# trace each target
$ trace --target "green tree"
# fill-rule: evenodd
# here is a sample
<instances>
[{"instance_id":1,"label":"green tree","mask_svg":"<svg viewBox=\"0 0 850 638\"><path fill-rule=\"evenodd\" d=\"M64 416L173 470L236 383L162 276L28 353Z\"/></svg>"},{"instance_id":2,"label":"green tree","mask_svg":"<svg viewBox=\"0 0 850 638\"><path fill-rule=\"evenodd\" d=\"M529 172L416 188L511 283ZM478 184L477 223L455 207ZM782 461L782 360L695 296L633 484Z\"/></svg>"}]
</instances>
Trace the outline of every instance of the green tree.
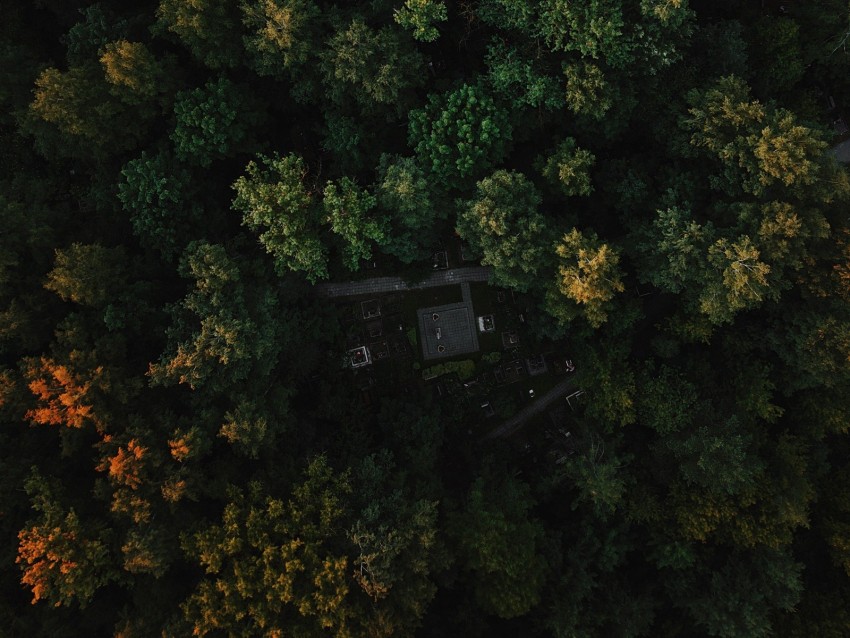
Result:
<instances>
[{"instance_id":1,"label":"green tree","mask_svg":"<svg viewBox=\"0 0 850 638\"><path fill-rule=\"evenodd\" d=\"M433 202L429 184L425 174L413 158L399 157L383 155L377 171L377 180L375 191L379 208L388 215L388 234L380 246L381 250L396 257L404 263L408 263L427 258L430 253L430 248L435 244L438 222L445 218L445 214L441 214Z\"/></svg>"},{"instance_id":2,"label":"green tree","mask_svg":"<svg viewBox=\"0 0 850 638\"><path fill-rule=\"evenodd\" d=\"M468 493L463 509L454 514L448 525L457 542L460 565L469 573L476 601L484 611L502 618L512 618L525 614L539 602L545 580L546 564L541 552L544 530L540 522L529 517L529 510L533 503L528 485L508 474L499 476L491 472L475 480Z\"/></svg>"},{"instance_id":3,"label":"green tree","mask_svg":"<svg viewBox=\"0 0 850 638\"><path fill-rule=\"evenodd\" d=\"M201 62L212 69L233 68L239 63L241 55L239 22L236 4L227 0L160 0L156 13L157 21L153 30L161 34L171 33Z\"/></svg>"},{"instance_id":4,"label":"green tree","mask_svg":"<svg viewBox=\"0 0 850 638\"><path fill-rule=\"evenodd\" d=\"M439 32L433 24L447 21L447 10L444 2L433 0L406 0L402 8L394 10L394 21L404 28L411 31L414 39L425 42L433 42L439 38Z\"/></svg>"},{"instance_id":5,"label":"green tree","mask_svg":"<svg viewBox=\"0 0 850 638\"><path fill-rule=\"evenodd\" d=\"M214 81L209 81L202 87L178 93L175 98L174 109L176 124L170 137L174 145L177 157L186 162L208 167L213 160L224 158L248 143L251 130L261 120L257 106L248 95L245 88L239 87L223 76Z\"/></svg>"},{"instance_id":6,"label":"green tree","mask_svg":"<svg viewBox=\"0 0 850 638\"><path fill-rule=\"evenodd\" d=\"M463 185L469 178L482 173L504 157L513 133L505 111L479 86L465 84L450 93L429 96L428 104L424 109L412 111L409 117L409 142L415 149L424 166L438 179L447 185Z\"/></svg>"},{"instance_id":7,"label":"green tree","mask_svg":"<svg viewBox=\"0 0 850 638\"><path fill-rule=\"evenodd\" d=\"M544 0L541 4L538 28L548 47L556 51L577 51L583 58L603 59L612 67L622 67L630 61L632 45L623 36L627 28L621 5L617 0L596 0L580 5L569 3L564 0Z\"/></svg>"},{"instance_id":8,"label":"green tree","mask_svg":"<svg viewBox=\"0 0 850 638\"><path fill-rule=\"evenodd\" d=\"M850 380L847 363L850 358L850 321L844 308L834 302L807 300L807 304L800 302L785 304L780 312L771 318L770 323L763 335L758 337L764 337L787 367L795 372L785 380L789 389L831 389L835 393ZM822 398L827 403L827 397Z\"/></svg>"},{"instance_id":9,"label":"green tree","mask_svg":"<svg viewBox=\"0 0 850 638\"><path fill-rule=\"evenodd\" d=\"M393 451L399 467L406 475L408 481L417 485L416 493L423 493L436 496L442 493L439 483L438 464L444 437L444 423L436 406L425 404L387 399L382 402L378 420L385 437L386 445Z\"/></svg>"},{"instance_id":10,"label":"green tree","mask_svg":"<svg viewBox=\"0 0 850 638\"><path fill-rule=\"evenodd\" d=\"M690 540L702 542L712 540L742 548L768 547L778 549L789 545L799 529L810 525L809 512L815 493L811 475L811 459L805 442L786 434L781 435L772 446L753 447L749 440L757 438L757 432L746 430L747 425L732 422L727 432L739 437L728 440L710 441L710 433L696 435L707 439L696 446L702 449L702 466L686 468L686 472L691 472L691 484L672 480L670 495L665 507L675 518L679 533ZM705 483L712 481L711 489L702 488L693 478ZM729 475L724 472L726 462L730 462ZM686 464L692 463L694 457L684 459Z\"/></svg>"},{"instance_id":11,"label":"green tree","mask_svg":"<svg viewBox=\"0 0 850 638\"><path fill-rule=\"evenodd\" d=\"M724 559L718 558L714 567L707 563L700 570L673 572L668 581L668 588L676 604L686 608L698 626L711 635L724 637L745 636L758 637L772 635L771 614L777 610L791 610L799 599L802 587L801 576L802 566L793 559L789 552L763 549L749 555L736 551Z\"/></svg>"},{"instance_id":12,"label":"green tree","mask_svg":"<svg viewBox=\"0 0 850 638\"><path fill-rule=\"evenodd\" d=\"M245 47L251 57L252 67L259 75L281 76L285 70L291 71L298 68L307 61L312 49L315 25L320 13L319 8L310 0L243 0L240 5L243 23L249 31L249 35L244 37Z\"/></svg>"},{"instance_id":13,"label":"green tree","mask_svg":"<svg viewBox=\"0 0 850 638\"><path fill-rule=\"evenodd\" d=\"M162 153L152 157L143 152L139 158L129 161L120 172L123 178L118 185L118 197L125 211L129 212L133 230L143 245L156 249L167 259L173 258L199 230L202 211L191 185L191 176L187 170Z\"/></svg>"},{"instance_id":14,"label":"green tree","mask_svg":"<svg viewBox=\"0 0 850 638\"><path fill-rule=\"evenodd\" d=\"M800 46L799 27L795 19L784 16L764 16L757 21L751 31L749 51L753 59L752 66L760 71L753 78L763 93L772 95L777 92L791 90L804 76L806 63Z\"/></svg>"},{"instance_id":15,"label":"green tree","mask_svg":"<svg viewBox=\"0 0 850 638\"><path fill-rule=\"evenodd\" d=\"M264 455L275 452L280 438L291 424L291 410L290 399L293 394L292 389L275 385L266 389L262 395L249 393L233 396L234 407L226 412L218 435L226 440L240 454L251 459L257 459Z\"/></svg>"},{"instance_id":16,"label":"green tree","mask_svg":"<svg viewBox=\"0 0 850 638\"><path fill-rule=\"evenodd\" d=\"M193 242L187 247L180 264L180 272L183 277L194 281L194 289L178 304L172 306L173 324L167 331L169 346L158 363L151 363L149 372L153 384L185 383L193 388L208 384L220 390L252 376L256 379L267 375L276 362L281 345L276 338L279 320L274 316L277 299L274 291L252 281L250 264L238 262L230 257L223 246L204 242Z\"/></svg>"},{"instance_id":17,"label":"green tree","mask_svg":"<svg viewBox=\"0 0 850 638\"><path fill-rule=\"evenodd\" d=\"M739 77L748 77L750 68L748 47L744 37L744 27L739 20L719 20L708 24L699 24L692 41L704 51L704 55L699 57L696 61L699 68L711 76L715 75L722 76L735 75Z\"/></svg>"},{"instance_id":18,"label":"green tree","mask_svg":"<svg viewBox=\"0 0 850 638\"><path fill-rule=\"evenodd\" d=\"M547 73L544 63L539 58L524 54L523 50L495 39L488 47L485 61L489 69L487 77L495 92L503 97L517 109L528 107L533 108L544 107L549 110L557 110L564 105L557 77Z\"/></svg>"},{"instance_id":19,"label":"green tree","mask_svg":"<svg viewBox=\"0 0 850 638\"><path fill-rule=\"evenodd\" d=\"M533 2L510 0L483 0L477 10L477 14L484 23L493 27L513 29L517 31L527 33L531 31L535 17L536 9Z\"/></svg>"},{"instance_id":20,"label":"green tree","mask_svg":"<svg viewBox=\"0 0 850 638\"><path fill-rule=\"evenodd\" d=\"M680 431L690 429L695 417L705 412L707 407L700 399L696 386L679 371L663 364L658 370L650 366L641 376L640 384L641 392L638 396L638 413L641 424L651 428L663 438Z\"/></svg>"},{"instance_id":21,"label":"green tree","mask_svg":"<svg viewBox=\"0 0 850 638\"><path fill-rule=\"evenodd\" d=\"M329 40L322 62L323 76L326 93L336 104L345 104L350 96L367 111L374 110L376 105L395 105L400 109L410 102L410 91L421 82L423 62L420 54L403 40L395 30L387 27L374 32L361 18L354 18L346 29L337 31Z\"/></svg>"},{"instance_id":22,"label":"green tree","mask_svg":"<svg viewBox=\"0 0 850 638\"><path fill-rule=\"evenodd\" d=\"M478 253L483 255L482 264L494 266L494 280L497 284L526 292L537 283L542 271L547 265L547 254L550 243L550 233L545 220L538 210L541 198L532 182L520 173L499 170L476 184L476 198L461 203L457 220L457 232Z\"/></svg>"},{"instance_id":23,"label":"green tree","mask_svg":"<svg viewBox=\"0 0 850 638\"><path fill-rule=\"evenodd\" d=\"M595 64L583 60L581 63L566 65L564 71L566 78L566 89L565 98L567 107L576 114L589 116L600 121L614 104L614 92L601 69Z\"/></svg>"},{"instance_id":24,"label":"green tree","mask_svg":"<svg viewBox=\"0 0 850 638\"><path fill-rule=\"evenodd\" d=\"M594 0L579 5L563 0L544 0L540 5L537 32L552 51L574 51L586 59L599 60L614 69L632 68L637 73L651 75L674 63L681 55L678 50L690 30L689 22L693 14L683 0L642 0L636 13L635 7L619 0Z\"/></svg>"},{"instance_id":25,"label":"green tree","mask_svg":"<svg viewBox=\"0 0 850 638\"><path fill-rule=\"evenodd\" d=\"M665 444L676 459L681 474L687 485L698 485L712 492L732 494L738 494L745 490L764 471L764 464L752 453L753 437L738 419L732 417L718 424L716 420L710 423L687 429L679 436L666 436Z\"/></svg>"},{"instance_id":26,"label":"green tree","mask_svg":"<svg viewBox=\"0 0 850 638\"><path fill-rule=\"evenodd\" d=\"M65 250L56 250L55 268L49 272L45 287L59 295L64 300L69 300L79 304L101 308L116 300L117 295L126 287L126 253L121 247L107 248L96 244L86 245L75 242Z\"/></svg>"},{"instance_id":27,"label":"green tree","mask_svg":"<svg viewBox=\"0 0 850 638\"><path fill-rule=\"evenodd\" d=\"M358 187L354 181L344 176L338 183L328 182L324 189L323 206L332 230L343 239L343 262L350 271L358 271L361 260L370 260L372 255L371 241L379 244L385 242L388 230L386 218L370 216L369 212L375 208L377 201L374 195Z\"/></svg>"},{"instance_id":28,"label":"green tree","mask_svg":"<svg viewBox=\"0 0 850 638\"><path fill-rule=\"evenodd\" d=\"M233 186L237 196L232 202L233 209L243 214L243 223L256 232L262 230L259 241L274 258L276 271L281 276L288 270L303 271L311 282L328 277L326 250L319 237L319 211L313 201L313 197L305 182L307 170L304 160L292 154L282 158L276 154L272 156L260 155L245 168L246 174L237 179Z\"/></svg>"},{"instance_id":29,"label":"green tree","mask_svg":"<svg viewBox=\"0 0 850 638\"><path fill-rule=\"evenodd\" d=\"M258 483L250 484L247 493L232 488L220 522L183 537L182 544L189 557L203 567L205 576L182 606L193 635L204 636L221 630L234 636L275 635L351 635L353 610L349 601L349 560L339 546L339 527L345 524L349 514L347 503L352 491L349 474L336 474L321 456L308 465L302 484L295 486L287 500L269 496Z\"/></svg>"},{"instance_id":30,"label":"green tree","mask_svg":"<svg viewBox=\"0 0 850 638\"><path fill-rule=\"evenodd\" d=\"M677 293L692 285L698 285L706 268L707 252L716 235L713 224L709 221L702 225L694 220L690 211L675 205L663 210L658 210L651 226L640 239L639 249L645 260L645 266L639 270L641 278L662 290Z\"/></svg>"},{"instance_id":31,"label":"green tree","mask_svg":"<svg viewBox=\"0 0 850 638\"><path fill-rule=\"evenodd\" d=\"M99 2L78 10L83 19L75 23L62 38L66 51L66 59L71 66L77 66L96 58L100 51L108 42L125 37L130 26L127 20L117 18L111 9Z\"/></svg>"},{"instance_id":32,"label":"green tree","mask_svg":"<svg viewBox=\"0 0 850 638\"><path fill-rule=\"evenodd\" d=\"M559 188L562 193L568 196L588 196L594 191L589 172L595 162L595 156L587 150L578 147L574 138L567 138L544 160L540 159L542 175Z\"/></svg>"},{"instance_id":33,"label":"green tree","mask_svg":"<svg viewBox=\"0 0 850 638\"><path fill-rule=\"evenodd\" d=\"M618 336L604 336L596 333L593 343L576 344L575 361L582 361L582 383L590 396L587 403L586 412L595 422L610 427L614 425L625 426L635 422L636 418L636 397L639 391L633 364L630 358L630 342Z\"/></svg>"},{"instance_id":34,"label":"green tree","mask_svg":"<svg viewBox=\"0 0 850 638\"><path fill-rule=\"evenodd\" d=\"M580 494L572 504L574 510L582 503L588 503L593 509L594 514L601 519L605 519L612 515L624 499L628 480L623 468L630 459L618 453L618 443L613 440L607 442L592 432L587 435L587 440L578 454L566 458L563 464L563 473L573 481Z\"/></svg>"},{"instance_id":35,"label":"green tree","mask_svg":"<svg viewBox=\"0 0 850 638\"><path fill-rule=\"evenodd\" d=\"M431 576L442 564L442 550L437 531L437 502L419 498L400 487L399 475L394 473L391 454L374 454L362 460L355 478L362 508L348 531L354 550L352 554L353 579L371 600L374 615L369 621L371 635L380 636L411 635L420 624L426 608L437 590Z\"/></svg>"}]
</instances>

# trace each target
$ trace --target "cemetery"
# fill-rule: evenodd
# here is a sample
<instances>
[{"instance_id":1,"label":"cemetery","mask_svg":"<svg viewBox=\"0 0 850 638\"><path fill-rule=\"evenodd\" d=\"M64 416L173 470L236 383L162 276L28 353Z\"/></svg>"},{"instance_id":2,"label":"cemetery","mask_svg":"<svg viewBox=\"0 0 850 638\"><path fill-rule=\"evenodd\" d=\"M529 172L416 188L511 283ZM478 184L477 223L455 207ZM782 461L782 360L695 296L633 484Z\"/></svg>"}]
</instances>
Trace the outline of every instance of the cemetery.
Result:
<instances>
[{"instance_id":1,"label":"cemetery","mask_svg":"<svg viewBox=\"0 0 850 638\"><path fill-rule=\"evenodd\" d=\"M564 353L555 351L555 344L537 343L527 331L528 310L519 295L482 283L463 283L455 285L391 292L341 300L337 305L350 359L349 367L368 397L409 384L430 386L438 400L478 414L482 423L504 417L543 395L571 370Z\"/></svg>"}]
</instances>

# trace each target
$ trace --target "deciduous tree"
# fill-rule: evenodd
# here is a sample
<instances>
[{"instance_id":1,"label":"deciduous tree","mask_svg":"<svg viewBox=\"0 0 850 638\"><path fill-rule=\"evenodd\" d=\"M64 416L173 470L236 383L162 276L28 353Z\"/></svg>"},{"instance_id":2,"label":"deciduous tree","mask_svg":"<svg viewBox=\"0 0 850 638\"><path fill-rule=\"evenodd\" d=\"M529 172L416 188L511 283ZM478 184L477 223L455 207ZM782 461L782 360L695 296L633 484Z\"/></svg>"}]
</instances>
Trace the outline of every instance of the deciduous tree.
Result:
<instances>
[{"instance_id":1,"label":"deciduous tree","mask_svg":"<svg viewBox=\"0 0 850 638\"><path fill-rule=\"evenodd\" d=\"M232 68L239 63L241 55L239 21L236 4L227 0L160 0L156 13L157 19L155 29L161 33L171 33L201 62L212 69Z\"/></svg>"},{"instance_id":2,"label":"deciduous tree","mask_svg":"<svg viewBox=\"0 0 850 638\"><path fill-rule=\"evenodd\" d=\"M465 84L450 93L430 96L426 108L410 112L409 142L415 149L424 166L439 180L448 185L463 185L469 178L483 173L505 155L512 136L512 129L505 112L480 86Z\"/></svg>"},{"instance_id":3,"label":"deciduous tree","mask_svg":"<svg viewBox=\"0 0 850 638\"><path fill-rule=\"evenodd\" d=\"M348 514L347 502L352 491L349 475L335 473L321 456L309 465L302 483L296 486L287 500L269 496L257 482L250 485L246 494L234 488L222 516L222 521L183 538L184 551L205 570L205 575L182 607L194 635L203 636L222 630L237 636L286 634L309 635L320 633L341 637L351 635L354 612L350 603L349 560L338 544L338 526L345 524Z\"/></svg>"},{"instance_id":4,"label":"deciduous tree","mask_svg":"<svg viewBox=\"0 0 850 638\"><path fill-rule=\"evenodd\" d=\"M446 6L443 2L436 0L406 0L402 8L394 10L394 19L400 26L411 31L414 39L425 42L433 42L439 38L439 32L434 23L447 21L447 11Z\"/></svg>"},{"instance_id":5,"label":"deciduous tree","mask_svg":"<svg viewBox=\"0 0 850 638\"><path fill-rule=\"evenodd\" d=\"M248 164L245 175L236 180L232 188L237 192L232 207L243 214L243 223L256 232L262 230L259 241L275 259L275 269L281 276L288 270L303 271L311 282L328 277L326 250L319 237L319 212L310 189L306 183L307 167L300 157L291 154L282 158L276 154L272 156L259 156Z\"/></svg>"},{"instance_id":6,"label":"deciduous tree","mask_svg":"<svg viewBox=\"0 0 850 638\"><path fill-rule=\"evenodd\" d=\"M178 93L175 98L174 109L176 124L171 136L177 157L186 162L206 167L214 160L223 158L247 144L252 127L260 122L260 114L257 105L243 87L239 87L223 76L214 81L209 81L202 87Z\"/></svg>"},{"instance_id":7,"label":"deciduous tree","mask_svg":"<svg viewBox=\"0 0 850 638\"><path fill-rule=\"evenodd\" d=\"M45 478L34 470L26 484L26 488L34 508L40 516L27 527L20 531L17 562L23 572L22 583L32 590L34 604L43 599L56 606L77 604L85 607L99 589L116 579L117 573L113 567L107 544L101 536L87 527L73 509L65 510L57 500Z\"/></svg>"},{"instance_id":8,"label":"deciduous tree","mask_svg":"<svg viewBox=\"0 0 850 638\"><path fill-rule=\"evenodd\" d=\"M410 103L410 90L421 82L423 62L419 53L400 38L396 30L386 27L374 32L361 18L355 18L346 29L337 31L330 39L322 62L325 90L329 97L338 104L343 104L351 97L367 111L374 111L377 106L397 105L399 109Z\"/></svg>"},{"instance_id":9,"label":"deciduous tree","mask_svg":"<svg viewBox=\"0 0 850 638\"><path fill-rule=\"evenodd\" d=\"M467 495L463 509L455 514L449 524L458 545L459 560L462 567L469 572L477 603L487 612L502 618L512 618L525 614L537 604L540 599L545 578L545 562L541 552L544 530L540 522L530 517L529 512L532 502L528 485L509 475L498 477L492 472L474 481Z\"/></svg>"},{"instance_id":10,"label":"deciduous tree","mask_svg":"<svg viewBox=\"0 0 850 638\"><path fill-rule=\"evenodd\" d=\"M158 60L144 43L119 40L106 44L101 50L99 59L107 81L112 87L112 93L127 104L145 107L157 100L164 104L174 87L174 59ZM149 108L143 111L147 114Z\"/></svg>"},{"instance_id":11,"label":"deciduous tree","mask_svg":"<svg viewBox=\"0 0 850 638\"><path fill-rule=\"evenodd\" d=\"M705 90L695 89L688 94L689 116L683 120L683 125L691 134L691 144L696 148L704 148L721 162L722 172L712 177L713 184L733 195L741 191L759 196L772 187L783 187L793 191L814 184L823 170L825 145L816 131L798 123L794 115L787 110L768 107L750 98L749 89L743 81L733 76L719 79L714 86Z\"/></svg>"},{"instance_id":12,"label":"deciduous tree","mask_svg":"<svg viewBox=\"0 0 850 638\"><path fill-rule=\"evenodd\" d=\"M477 184L475 198L461 204L457 220L457 232L477 252L483 255L482 263L494 266L494 280L501 285L524 291L537 284L546 267L551 234L545 220L538 210L542 199L532 182L521 173L498 170Z\"/></svg>"},{"instance_id":13,"label":"deciduous tree","mask_svg":"<svg viewBox=\"0 0 850 638\"><path fill-rule=\"evenodd\" d=\"M591 325L597 327L606 321L608 313L607 309L615 294L624 290L619 267L619 251L611 246L600 241L595 232L582 233L574 227L569 233L565 234L554 250L559 258L556 282L557 290L565 299L577 304L582 313ZM557 307L561 303L555 293L549 293L550 312L558 317L569 318L569 314L560 312Z\"/></svg>"},{"instance_id":14,"label":"deciduous tree","mask_svg":"<svg viewBox=\"0 0 850 638\"><path fill-rule=\"evenodd\" d=\"M149 366L153 384L184 383L193 388L208 385L220 390L249 377L262 378L275 365L280 346L276 338L278 319L273 315L278 297L272 289L255 289L248 264L238 262L230 257L223 246L204 242L193 242L187 248L180 264L181 276L194 281L194 287L180 303L172 306L173 324L168 330L168 348L159 361Z\"/></svg>"},{"instance_id":15,"label":"deciduous tree","mask_svg":"<svg viewBox=\"0 0 850 638\"><path fill-rule=\"evenodd\" d=\"M54 269L50 271L45 287L59 295L64 300L69 300L79 304L101 308L113 301L126 285L126 254L122 247L106 248L97 244L86 244L74 243L66 249L57 249Z\"/></svg>"},{"instance_id":16,"label":"deciduous tree","mask_svg":"<svg viewBox=\"0 0 850 638\"><path fill-rule=\"evenodd\" d=\"M344 176L338 183L328 182L323 192L323 207L332 231L343 239L343 262L350 271L358 271L361 260L370 260L372 255L372 242L380 244L386 242L388 230L387 219L368 214L375 208L377 200L374 195L358 187L354 181Z\"/></svg>"},{"instance_id":17,"label":"deciduous tree","mask_svg":"<svg viewBox=\"0 0 850 638\"><path fill-rule=\"evenodd\" d=\"M379 248L406 263L426 258L435 242L438 223L445 218L445 213L435 206L426 175L413 158L384 156L378 168L377 180L375 191L379 208L389 216L388 234Z\"/></svg>"},{"instance_id":18,"label":"deciduous tree","mask_svg":"<svg viewBox=\"0 0 850 638\"><path fill-rule=\"evenodd\" d=\"M143 245L156 249L168 260L178 254L190 240L201 234L200 220L202 211L191 184L191 176L189 172L164 153L149 157L144 151L140 157L129 161L120 172L123 178L118 185L118 196L125 210L129 213L134 232Z\"/></svg>"},{"instance_id":19,"label":"deciduous tree","mask_svg":"<svg viewBox=\"0 0 850 638\"><path fill-rule=\"evenodd\" d=\"M562 193L568 196L588 196L594 191L589 172L595 162L595 156L590 152L577 146L575 138L567 138L557 146L553 153L543 160L543 157L539 159L542 175L559 188Z\"/></svg>"},{"instance_id":20,"label":"deciduous tree","mask_svg":"<svg viewBox=\"0 0 850 638\"><path fill-rule=\"evenodd\" d=\"M252 67L261 75L282 76L285 71L291 72L305 63L312 52L314 33L320 12L315 3L310 0L243 0L240 5L243 23L250 32L244 37L245 47L251 57Z\"/></svg>"},{"instance_id":21,"label":"deciduous tree","mask_svg":"<svg viewBox=\"0 0 850 638\"><path fill-rule=\"evenodd\" d=\"M44 153L89 157L103 157L134 148L145 132L145 123L139 112L129 109L113 96L99 66L95 61L79 66L74 66L63 72L53 67L43 70L36 80L33 100L29 107L30 127ZM59 140L53 139L51 126L60 134Z\"/></svg>"}]
</instances>

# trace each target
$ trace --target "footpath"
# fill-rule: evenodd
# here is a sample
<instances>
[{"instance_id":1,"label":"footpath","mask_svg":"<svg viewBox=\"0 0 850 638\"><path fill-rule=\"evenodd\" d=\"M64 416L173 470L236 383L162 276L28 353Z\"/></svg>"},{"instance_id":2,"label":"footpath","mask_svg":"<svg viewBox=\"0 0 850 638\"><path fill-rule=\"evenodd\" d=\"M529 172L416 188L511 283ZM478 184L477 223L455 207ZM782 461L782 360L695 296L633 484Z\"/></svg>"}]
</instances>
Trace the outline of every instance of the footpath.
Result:
<instances>
[{"instance_id":1,"label":"footpath","mask_svg":"<svg viewBox=\"0 0 850 638\"><path fill-rule=\"evenodd\" d=\"M565 396L571 392L575 386L575 379L573 375L561 381L553 388L545 394L535 399L523 409L494 429L489 432L486 438L490 439L507 437L521 428L524 423L534 416L542 412L550 405L559 399L563 401Z\"/></svg>"},{"instance_id":2,"label":"footpath","mask_svg":"<svg viewBox=\"0 0 850 638\"><path fill-rule=\"evenodd\" d=\"M434 272L422 281L414 284L409 284L399 277L378 277L359 281L345 282L333 282L321 283L314 286L315 293L320 296L330 298L377 294L444 286L474 282L486 282L490 280L493 268L480 266L458 268Z\"/></svg>"}]
</instances>

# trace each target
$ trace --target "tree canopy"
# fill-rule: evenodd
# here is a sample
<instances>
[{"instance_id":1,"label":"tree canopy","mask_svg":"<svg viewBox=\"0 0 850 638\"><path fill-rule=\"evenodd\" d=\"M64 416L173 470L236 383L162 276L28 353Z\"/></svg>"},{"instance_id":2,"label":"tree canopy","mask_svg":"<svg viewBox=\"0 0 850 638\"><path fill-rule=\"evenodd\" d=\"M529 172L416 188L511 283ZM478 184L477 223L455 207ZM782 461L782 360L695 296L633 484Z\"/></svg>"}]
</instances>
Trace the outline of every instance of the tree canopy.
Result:
<instances>
[{"instance_id":1,"label":"tree canopy","mask_svg":"<svg viewBox=\"0 0 850 638\"><path fill-rule=\"evenodd\" d=\"M6 2L0 27L0 534L0 634L31 637L496 638L836 637L850 636L850 183L847 120L850 109L850 13L845 2L701 2L685 0L155 0Z\"/></svg>"}]
</instances>

